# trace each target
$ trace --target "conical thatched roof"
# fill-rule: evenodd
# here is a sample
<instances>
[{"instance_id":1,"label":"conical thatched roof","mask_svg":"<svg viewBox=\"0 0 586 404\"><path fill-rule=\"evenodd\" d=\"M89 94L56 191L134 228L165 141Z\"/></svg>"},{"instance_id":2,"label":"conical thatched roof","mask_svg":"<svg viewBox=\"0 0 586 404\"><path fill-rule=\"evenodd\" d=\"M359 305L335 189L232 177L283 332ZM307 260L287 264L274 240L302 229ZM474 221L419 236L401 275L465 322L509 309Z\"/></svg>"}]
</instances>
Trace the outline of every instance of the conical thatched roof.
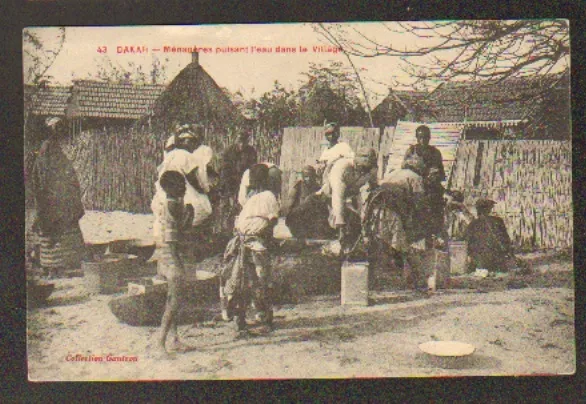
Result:
<instances>
[{"instance_id":1,"label":"conical thatched roof","mask_svg":"<svg viewBox=\"0 0 586 404\"><path fill-rule=\"evenodd\" d=\"M158 99L154 107L154 120L167 126L180 122L193 123L200 123L207 127L224 128L231 127L239 123L242 119L231 101L214 80L199 64L194 57L194 61L184 68L175 78L165 90Z\"/></svg>"}]
</instances>

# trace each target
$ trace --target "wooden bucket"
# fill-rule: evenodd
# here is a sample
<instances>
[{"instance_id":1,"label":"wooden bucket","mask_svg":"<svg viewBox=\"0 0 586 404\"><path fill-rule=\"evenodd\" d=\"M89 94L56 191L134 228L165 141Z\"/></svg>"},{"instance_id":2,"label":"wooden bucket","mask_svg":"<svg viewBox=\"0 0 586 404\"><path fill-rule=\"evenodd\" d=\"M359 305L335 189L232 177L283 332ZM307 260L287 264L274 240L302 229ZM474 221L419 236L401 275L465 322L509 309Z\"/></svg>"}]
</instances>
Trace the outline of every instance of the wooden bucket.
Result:
<instances>
[{"instance_id":1,"label":"wooden bucket","mask_svg":"<svg viewBox=\"0 0 586 404\"><path fill-rule=\"evenodd\" d=\"M448 253L435 249L421 251L412 255L412 262L414 265L416 270L419 274L419 278L418 287L424 287L426 286L433 291L437 289L445 288L449 280L449 258Z\"/></svg>"},{"instance_id":2,"label":"wooden bucket","mask_svg":"<svg viewBox=\"0 0 586 404\"><path fill-rule=\"evenodd\" d=\"M345 305L368 306L369 302L368 274L369 270L368 262L364 261L354 262L345 261L342 265L341 282L341 304Z\"/></svg>"},{"instance_id":3,"label":"wooden bucket","mask_svg":"<svg viewBox=\"0 0 586 404\"><path fill-rule=\"evenodd\" d=\"M448 246L449 251L450 267L450 274L462 274L466 273L467 265L467 243L464 241L449 241Z\"/></svg>"}]
</instances>

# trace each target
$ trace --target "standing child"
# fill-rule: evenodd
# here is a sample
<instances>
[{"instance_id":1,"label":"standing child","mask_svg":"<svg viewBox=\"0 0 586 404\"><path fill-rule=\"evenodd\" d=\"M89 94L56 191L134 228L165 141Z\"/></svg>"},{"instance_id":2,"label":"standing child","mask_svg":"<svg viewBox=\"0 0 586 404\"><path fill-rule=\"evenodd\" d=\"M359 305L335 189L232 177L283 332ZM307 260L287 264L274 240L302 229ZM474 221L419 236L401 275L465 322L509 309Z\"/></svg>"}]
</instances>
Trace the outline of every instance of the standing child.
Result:
<instances>
[{"instance_id":1,"label":"standing child","mask_svg":"<svg viewBox=\"0 0 586 404\"><path fill-rule=\"evenodd\" d=\"M234 260L229 276L221 290L221 294L227 301L223 315L227 319L231 318L231 310L236 316L238 331L244 331L246 327L245 314L249 295L252 291L252 298L258 311L257 318L267 326L272 326L273 312L271 294L271 273L269 247L272 240L273 230L278 220L280 207L274 193L269 190L269 170L267 166L259 164L252 167L250 171L250 186L252 191L235 224L235 236L229 243L226 249L225 258Z\"/></svg>"},{"instance_id":2,"label":"standing child","mask_svg":"<svg viewBox=\"0 0 586 404\"><path fill-rule=\"evenodd\" d=\"M166 195L166 200L162 214L162 234L161 263L160 267L162 275L166 278L168 285L166 308L161 323L161 327L156 349L159 356L168 357L166 346L167 335L172 334L176 351L186 348L179 340L177 332L177 320L180 303L182 299L181 287L184 282L184 267L182 254L184 229L190 226L193 216L193 209L190 205L184 206L183 198L186 192L185 177L177 171L165 171L160 177L160 184Z\"/></svg>"}]
</instances>

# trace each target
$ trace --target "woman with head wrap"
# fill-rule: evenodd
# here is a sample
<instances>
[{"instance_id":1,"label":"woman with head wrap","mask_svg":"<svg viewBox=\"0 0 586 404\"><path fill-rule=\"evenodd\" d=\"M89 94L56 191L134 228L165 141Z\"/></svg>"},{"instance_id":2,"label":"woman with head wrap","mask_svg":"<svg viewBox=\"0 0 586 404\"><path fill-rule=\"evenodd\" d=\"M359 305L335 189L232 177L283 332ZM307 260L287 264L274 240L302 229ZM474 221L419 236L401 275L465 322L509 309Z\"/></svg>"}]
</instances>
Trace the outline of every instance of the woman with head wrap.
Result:
<instances>
[{"instance_id":1,"label":"woman with head wrap","mask_svg":"<svg viewBox=\"0 0 586 404\"><path fill-rule=\"evenodd\" d=\"M445 191L442 185L442 181L446 179L442 155L438 148L429 144L431 136L431 132L428 126L422 125L416 128L416 137L417 143L410 146L405 155L405 159L415 155L419 156L423 162L423 167L421 175L423 177L425 190L430 209L427 223L428 233L426 240L426 244L427 248L432 248L432 235L442 236L445 234L444 223L444 209L445 205L443 196Z\"/></svg>"},{"instance_id":2,"label":"woman with head wrap","mask_svg":"<svg viewBox=\"0 0 586 404\"><path fill-rule=\"evenodd\" d=\"M41 266L51 274L61 269L79 268L84 252L84 244L79 221L85 214L81 199L81 190L77 175L71 162L64 154L59 144L58 134L63 127L61 118L51 118L46 121L49 132L48 137L42 144L35 161L32 174L32 187L35 199L37 214L33 228L39 233L41 246L40 253Z\"/></svg>"},{"instance_id":3,"label":"woman with head wrap","mask_svg":"<svg viewBox=\"0 0 586 404\"><path fill-rule=\"evenodd\" d=\"M258 312L256 317L266 325L271 326L273 319L270 252L273 242L273 231L278 220L280 207L274 192L268 189L269 183L269 168L262 164L256 164L250 168L250 177L251 195L244 205L235 223L234 236L228 244L223 257L231 264L226 266L227 272L222 276L220 291L223 319L230 320L235 314L238 331L243 331L247 328L245 319L248 300L251 296Z\"/></svg>"},{"instance_id":4,"label":"woman with head wrap","mask_svg":"<svg viewBox=\"0 0 586 404\"><path fill-rule=\"evenodd\" d=\"M328 180L330 172L335 162L343 158L352 159L356 156L354 152L347 142L339 142L340 134L340 129L337 123L327 123L324 130L324 134L328 142L328 146L322 153L320 157L317 161L318 165L318 173L322 178L322 189L317 193L319 194L323 193L327 194L331 192L328 188L330 185Z\"/></svg>"},{"instance_id":5,"label":"woman with head wrap","mask_svg":"<svg viewBox=\"0 0 586 404\"><path fill-rule=\"evenodd\" d=\"M340 134L340 129L337 123L327 123L324 129L324 135L328 142L328 146L322 153L318 161L319 163L323 163L327 165L331 164L336 160L340 158L351 158L355 157L355 154L350 146L345 142L339 142Z\"/></svg>"},{"instance_id":6,"label":"woman with head wrap","mask_svg":"<svg viewBox=\"0 0 586 404\"><path fill-rule=\"evenodd\" d=\"M466 230L465 237L468 243L468 254L471 259L473 268L487 269L492 272L507 270L507 260L515 255L513 249L506 227L502 218L490 214L496 202L488 199L479 199L476 203L476 208L478 217L471 222Z\"/></svg>"},{"instance_id":7,"label":"woman with head wrap","mask_svg":"<svg viewBox=\"0 0 586 404\"><path fill-rule=\"evenodd\" d=\"M373 187L376 183L376 152L369 148L363 148L357 153L355 158L340 158L333 165L327 179L329 184L324 195L331 199L329 223L331 227L338 230L338 236L343 249L349 247L347 241L353 239L355 234L360 232L360 220L361 210L360 189L366 185Z\"/></svg>"},{"instance_id":8,"label":"woman with head wrap","mask_svg":"<svg viewBox=\"0 0 586 404\"><path fill-rule=\"evenodd\" d=\"M253 190L250 177L251 169L256 165L265 165L268 169L268 182L267 186L270 191L274 193L275 196L278 200L281 192L281 177L282 173L278 166L272 163L266 162L262 162L254 165L243 173L238 194L238 202L242 208L250 197Z\"/></svg>"},{"instance_id":9,"label":"woman with head wrap","mask_svg":"<svg viewBox=\"0 0 586 404\"><path fill-rule=\"evenodd\" d=\"M193 212L193 220L189 229L185 230L185 238L187 243L196 238L197 228L212 212L212 208L206 193L210 186L205 181L207 177L207 165L212 158L211 151L207 146L198 153L192 154L200 148L203 138L200 127L192 125L182 125L176 137L176 147L167 154L163 162L158 169L159 178L155 185L155 193L151 206L155 217L153 228L156 241L162 245L162 223L164 206L166 198L166 194L160 184L160 178L163 173L172 171L181 173L186 181L186 189L183 201L186 206L190 205ZM165 268L159 267L159 275L165 275ZM187 258L191 256L192 251L186 253Z\"/></svg>"},{"instance_id":10,"label":"woman with head wrap","mask_svg":"<svg viewBox=\"0 0 586 404\"><path fill-rule=\"evenodd\" d=\"M446 239L451 238L458 238L463 237L466 228L474 219L474 217L464 202L465 198L462 192L458 190L449 190L445 192L446 199L445 207Z\"/></svg>"},{"instance_id":11,"label":"woman with head wrap","mask_svg":"<svg viewBox=\"0 0 586 404\"><path fill-rule=\"evenodd\" d=\"M419 272L411 258L414 250L424 250L425 228L426 214L427 210L422 174L424 167L422 159L415 154L405 159L401 169L394 170L381 181L379 190L376 191L371 199L371 211L366 213L367 219L371 221L371 232L374 239L370 241L376 244L378 249L389 250L398 254L400 258L400 263L403 267L405 284L415 289L418 283ZM372 210L376 208L382 212L375 215ZM375 221L370 219L375 216L379 219ZM383 203L375 204L374 199Z\"/></svg>"},{"instance_id":12,"label":"woman with head wrap","mask_svg":"<svg viewBox=\"0 0 586 404\"><path fill-rule=\"evenodd\" d=\"M302 173L302 178L297 181L290 190L287 201L283 207L282 213L286 218L286 225L294 236L300 239L311 238L328 238L332 235L327 221L328 215L328 206L326 201L314 195L319 188L316 171L312 166L308 165L303 168Z\"/></svg>"},{"instance_id":13,"label":"woman with head wrap","mask_svg":"<svg viewBox=\"0 0 586 404\"><path fill-rule=\"evenodd\" d=\"M238 135L234 144L227 146L221 157L221 161L219 176L221 198L219 224L222 231L231 232L233 227L235 217L241 208L238 200L241 182L243 175L249 168L258 163L258 155L256 150L253 146L249 144L253 131L249 128L244 128Z\"/></svg>"}]
</instances>

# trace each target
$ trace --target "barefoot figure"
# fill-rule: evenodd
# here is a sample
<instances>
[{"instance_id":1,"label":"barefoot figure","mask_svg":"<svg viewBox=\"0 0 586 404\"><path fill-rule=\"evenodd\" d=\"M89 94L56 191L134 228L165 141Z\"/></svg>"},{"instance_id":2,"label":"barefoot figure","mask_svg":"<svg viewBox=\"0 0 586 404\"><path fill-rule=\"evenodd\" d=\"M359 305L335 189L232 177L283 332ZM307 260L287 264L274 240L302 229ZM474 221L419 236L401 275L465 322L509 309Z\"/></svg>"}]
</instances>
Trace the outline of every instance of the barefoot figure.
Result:
<instances>
[{"instance_id":1,"label":"barefoot figure","mask_svg":"<svg viewBox=\"0 0 586 404\"><path fill-rule=\"evenodd\" d=\"M257 164L250 169L250 184L252 191L236 221L233 239L227 245L224 257L231 265L227 265L220 291L223 304L223 316L225 320L229 320L235 315L238 332L246 330L246 321L245 316L248 303L252 300L257 310L257 317L264 325L272 326L273 314L271 295L271 278L270 257L269 253L273 238L273 230L278 221L280 207L274 193L269 190L269 170L267 166L262 164Z\"/></svg>"},{"instance_id":2,"label":"barefoot figure","mask_svg":"<svg viewBox=\"0 0 586 404\"><path fill-rule=\"evenodd\" d=\"M186 191L185 176L177 171L165 171L160 177L160 185L166 195L166 202L162 211L161 229L162 233L162 242L160 261L161 275L165 277L168 283L168 288L166 306L162 321L156 348L157 355L167 357L166 345L167 337L171 336L175 346L175 350L181 350L185 347L179 340L177 332L177 319L182 297L182 286L184 282L184 266L182 252L184 242L183 231L190 226L193 216L193 209L191 205L184 205L183 199Z\"/></svg>"}]
</instances>

